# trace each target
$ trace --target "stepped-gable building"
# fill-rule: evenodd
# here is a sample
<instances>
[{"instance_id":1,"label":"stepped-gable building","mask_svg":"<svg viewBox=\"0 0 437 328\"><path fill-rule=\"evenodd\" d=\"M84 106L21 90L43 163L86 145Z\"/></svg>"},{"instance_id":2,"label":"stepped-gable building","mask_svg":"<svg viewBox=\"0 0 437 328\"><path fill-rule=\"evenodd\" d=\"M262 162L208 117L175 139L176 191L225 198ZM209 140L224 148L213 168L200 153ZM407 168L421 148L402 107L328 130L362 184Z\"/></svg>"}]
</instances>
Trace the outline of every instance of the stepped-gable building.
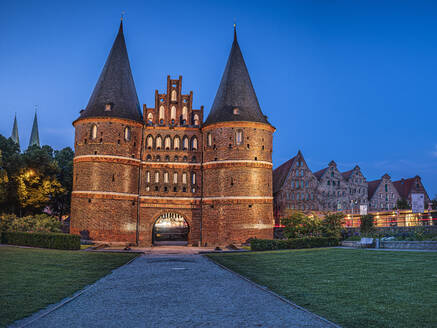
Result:
<instances>
[{"instance_id":1,"label":"stepped-gable building","mask_svg":"<svg viewBox=\"0 0 437 328\"><path fill-rule=\"evenodd\" d=\"M424 200L425 206L431 201L425 189L420 176L416 176L412 178L403 179L393 182L394 186L398 192L400 197L407 202L410 207L411 205L411 196L413 193L424 194Z\"/></svg>"},{"instance_id":2,"label":"stepped-gable building","mask_svg":"<svg viewBox=\"0 0 437 328\"><path fill-rule=\"evenodd\" d=\"M320 205L316 194L318 182L307 165L307 164L300 150L297 155L286 162L274 170L273 175L273 184L274 206L275 223L279 224L280 218L286 217L289 213L295 210L304 211L316 211L320 210Z\"/></svg>"},{"instance_id":3,"label":"stepped-gable building","mask_svg":"<svg viewBox=\"0 0 437 328\"><path fill-rule=\"evenodd\" d=\"M398 200L401 198L397 190L393 184L391 178L388 174L384 174L380 179L368 182L368 191L369 211L376 211L391 210L395 208Z\"/></svg>"},{"instance_id":4,"label":"stepped-gable building","mask_svg":"<svg viewBox=\"0 0 437 328\"><path fill-rule=\"evenodd\" d=\"M141 112L129 62L121 23L120 28L104 67L86 108L73 123L76 132L75 139L74 178L71 208L71 232L93 240L134 243L146 245L162 240L183 239L189 244L206 246L242 243L251 238L273 238L272 156L272 135L275 129L269 124L260 107L234 31L234 41L217 94L207 120L203 122L203 108L193 109L193 93L182 94L182 77L173 80L168 76L166 93L155 92L155 103L153 107L144 106Z\"/></svg>"},{"instance_id":5,"label":"stepped-gable building","mask_svg":"<svg viewBox=\"0 0 437 328\"><path fill-rule=\"evenodd\" d=\"M348 201L349 206L344 209L349 209L354 213L359 213L360 209L360 205L368 205L368 187L366 179L358 165L356 165L353 169L342 173L342 175L347 185L348 191L347 189Z\"/></svg>"}]
</instances>

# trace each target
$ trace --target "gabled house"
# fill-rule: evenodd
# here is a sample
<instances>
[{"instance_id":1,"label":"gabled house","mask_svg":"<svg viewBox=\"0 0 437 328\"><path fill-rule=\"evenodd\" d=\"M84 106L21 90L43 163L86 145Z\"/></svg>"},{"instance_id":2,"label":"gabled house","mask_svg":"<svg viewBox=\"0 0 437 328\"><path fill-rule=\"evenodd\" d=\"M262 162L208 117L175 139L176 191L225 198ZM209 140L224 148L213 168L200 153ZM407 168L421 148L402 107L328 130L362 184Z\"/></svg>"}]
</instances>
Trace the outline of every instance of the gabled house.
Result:
<instances>
[{"instance_id":1,"label":"gabled house","mask_svg":"<svg viewBox=\"0 0 437 328\"><path fill-rule=\"evenodd\" d=\"M409 206L411 206L411 195L414 193L424 194L425 208L430 201L430 199L421 181L421 176L416 176L412 178L398 180L393 182L393 186L394 185L399 194L402 199L408 202Z\"/></svg>"},{"instance_id":2,"label":"gabled house","mask_svg":"<svg viewBox=\"0 0 437 328\"><path fill-rule=\"evenodd\" d=\"M360 205L368 205L368 187L366 179L361 171L360 167L357 164L353 169L345 172L341 173L344 179L347 184L348 188L347 194L349 199L349 209L353 210L354 213L358 213Z\"/></svg>"},{"instance_id":3,"label":"gabled house","mask_svg":"<svg viewBox=\"0 0 437 328\"><path fill-rule=\"evenodd\" d=\"M384 174L380 179L368 182L368 189L369 211L378 211L391 210L395 208L398 200L401 198L391 179L391 178L388 174Z\"/></svg>"}]
</instances>

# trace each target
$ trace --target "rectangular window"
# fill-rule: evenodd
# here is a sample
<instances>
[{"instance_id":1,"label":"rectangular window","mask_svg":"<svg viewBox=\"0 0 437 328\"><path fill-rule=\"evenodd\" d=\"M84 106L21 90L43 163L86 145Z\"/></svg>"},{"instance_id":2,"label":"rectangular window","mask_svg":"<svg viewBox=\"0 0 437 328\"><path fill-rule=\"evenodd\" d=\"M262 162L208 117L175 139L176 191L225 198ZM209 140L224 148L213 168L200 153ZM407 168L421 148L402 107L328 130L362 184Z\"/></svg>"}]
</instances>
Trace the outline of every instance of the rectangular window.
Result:
<instances>
[{"instance_id":1,"label":"rectangular window","mask_svg":"<svg viewBox=\"0 0 437 328\"><path fill-rule=\"evenodd\" d=\"M185 173L183 173L182 178L182 182L183 184L187 184L187 174Z\"/></svg>"},{"instance_id":2,"label":"rectangular window","mask_svg":"<svg viewBox=\"0 0 437 328\"><path fill-rule=\"evenodd\" d=\"M178 174L176 173L174 173L173 178L173 183L176 184L178 183Z\"/></svg>"},{"instance_id":3,"label":"rectangular window","mask_svg":"<svg viewBox=\"0 0 437 328\"><path fill-rule=\"evenodd\" d=\"M168 183L169 179L168 176L168 172L165 172L164 175L164 183Z\"/></svg>"},{"instance_id":4,"label":"rectangular window","mask_svg":"<svg viewBox=\"0 0 437 328\"><path fill-rule=\"evenodd\" d=\"M156 172L155 175L155 183L159 183L159 172Z\"/></svg>"}]
</instances>

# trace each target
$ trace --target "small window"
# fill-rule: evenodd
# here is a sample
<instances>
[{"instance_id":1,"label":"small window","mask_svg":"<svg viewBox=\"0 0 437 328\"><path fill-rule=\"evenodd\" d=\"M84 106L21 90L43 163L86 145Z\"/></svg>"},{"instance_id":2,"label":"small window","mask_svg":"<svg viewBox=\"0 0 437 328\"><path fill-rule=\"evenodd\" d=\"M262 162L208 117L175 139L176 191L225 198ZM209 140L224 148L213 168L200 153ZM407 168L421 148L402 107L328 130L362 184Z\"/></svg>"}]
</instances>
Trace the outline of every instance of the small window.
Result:
<instances>
[{"instance_id":1,"label":"small window","mask_svg":"<svg viewBox=\"0 0 437 328\"><path fill-rule=\"evenodd\" d=\"M129 141L131 138L131 131L130 127L125 127L124 132L124 137L125 141Z\"/></svg>"},{"instance_id":2,"label":"small window","mask_svg":"<svg viewBox=\"0 0 437 328\"><path fill-rule=\"evenodd\" d=\"M164 175L164 183L168 183L169 181L169 176L168 172L165 172Z\"/></svg>"},{"instance_id":3,"label":"small window","mask_svg":"<svg viewBox=\"0 0 437 328\"><path fill-rule=\"evenodd\" d=\"M191 184L194 185L196 184L196 173L192 173L192 175Z\"/></svg>"},{"instance_id":4,"label":"small window","mask_svg":"<svg viewBox=\"0 0 437 328\"><path fill-rule=\"evenodd\" d=\"M155 172L155 183L159 183L159 172Z\"/></svg>"},{"instance_id":5,"label":"small window","mask_svg":"<svg viewBox=\"0 0 437 328\"><path fill-rule=\"evenodd\" d=\"M178 174L175 172L173 175L173 184L177 184L178 182Z\"/></svg>"},{"instance_id":6,"label":"small window","mask_svg":"<svg viewBox=\"0 0 437 328\"><path fill-rule=\"evenodd\" d=\"M91 139L93 139L93 140L97 138L97 125L95 124L93 124L91 128Z\"/></svg>"},{"instance_id":7,"label":"small window","mask_svg":"<svg viewBox=\"0 0 437 328\"><path fill-rule=\"evenodd\" d=\"M241 130L237 130L236 133L236 144L239 145L243 142L243 131Z\"/></svg>"},{"instance_id":8,"label":"small window","mask_svg":"<svg viewBox=\"0 0 437 328\"><path fill-rule=\"evenodd\" d=\"M187 184L187 174L185 173L183 173L182 178L182 182L183 184Z\"/></svg>"},{"instance_id":9,"label":"small window","mask_svg":"<svg viewBox=\"0 0 437 328\"><path fill-rule=\"evenodd\" d=\"M152 159L152 157L149 153L146 158L147 161L151 161Z\"/></svg>"},{"instance_id":10,"label":"small window","mask_svg":"<svg viewBox=\"0 0 437 328\"><path fill-rule=\"evenodd\" d=\"M183 150L188 150L188 145L189 147L188 142L188 137L184 136L183 141Z\"/></svg>"},{"instance_id":11,"label":"small window","mask_svg":"<svg viewBox=\"0 0 437 328\"><path fill-rule=\"evenodd\" d=\"M170 150L171 146L171 139L168 135L165 139L165 148L166 150Z\"/></svg>"},{"instance_id":12,"label":"small window","mask_svg":"<svg viewBox=\"0 0 437 328\"><path fill-rule=\"evenodd\" d=\"M108 103L105 105L105 111L111 111L112 109L112 104Z\"/></svg>"},{"instance_id":13,"label":"small window","mask_svg":"<svg viewBox=\"0 0 437 328\"><path fill-rule=\"evenodd\" d=\"M160 106L159 111L159 119L162 125L164 118L165 120L165 111L164 106Z\"/></svg>"},{"instance_id":14,"label":"small window","mask_svg":"<svg viewBox=\"0 0 437 328\"><path fill-rule=\"evenodd\" d=\"M147 149L149 149L149 150L153 148L153 138L150 134L147 138L147 143L146 141Z\"/></svg>"},{"instance_id":15,"label":"small window","mask_svg":"<svg viewBox=\"0 0 437 328\"><path fill-rule=\"evenodd\" d=\"M179 150L180 148L180 138L177 136L175 136L174 139L173 144L174 142L174 148L175 150Z\"/></svg>"},{"instance_id":16,"label":"small window","mask_svg":"<svg viewBox=\"0 0 437 328\"><path fill-rule=\"evenodd\" d=\"M191 150L197 150L198 148L198 141L196 137L193 137L191 143Z\"/></svg>"},{"instance_id":17,"label":"small window","mask_svg":"<svg viewBox=\"0 0 437 328\"><path fill-rule=\"evenodd\" d=\"M176 90L173 89L171 92L171 101L177 101L177 94Z\"/></svg>"},{"instance_id":18,"label":"small window","mask_svg":"<svg viewBox=\"0 0 437 328\"><path fill-rule=\"evenodd\" d=\"M184 106L182 110L182 119L184 125L187 122L188 118L188 110L186 106Z\"/></svg>"},{"instance_id":19,"label":"small window","mask_svg":"<svg viewBox=\"0 0 437 328\"><path fill-rule=\"evenodd\" d=\"M153 122L153 114L150 112L148 115L147 119L148 123L148 124L152 124Z\"/></svg>"},{"instance_id":20,"label":"small window","mask_svg":"<svg viewBox=\"0 0 437 328\"><path fill-rule=\"evenodd\" d=\"M211 133L207 133L207 145L210 147L212 144L212 137Z\"/></svg>"},{"instance_id":21,"label":"small window","mask_svg":"<svg viewBox=\"0 0 437 328\"><path fill-rule=\"evenodd\" d=\"M171 113L170 117L171 115L171 120L174 122L176 119L176 108L177 107L173 106L171 108Z\"/></svg>"},{"instance_id":22,"label":"small window","mask_svg":"<svg viewBox=\"0 0 437 328\"><path fill-rule=\"evenodd\" d=\"M239 108L235 107L234 109L233 107L233 115L239 115L240 113L240 112Z\"/></svg>"},{"instance_id":23,"label":"small window","mask_svg":"<svg viewBox=\"0 0 437 328\"><path fill-rule=\"evenodd\" d=\"M199 118L198 114L195 114L194 117L194 124L195 126L199 126Z\"/></svg>"},{"instance_id":24,"label":"small window","mask_svg":"<svg viewBox=\"0 0 437 328\"><path fill-rule=\"evenodd\" d=\"M158 150L162 148L162 139L159 135L156 139L156 149Z\"/></svg>"},{"instance_id":25,"label":"small window","mask_svg":"<svg viewBox=\"0 0 437 328\"><path fill-rule=\"evenodd\" d=\"M146 173L146 183L150 183L150 173L148 170Z\"/></svg>"}]
</instances>

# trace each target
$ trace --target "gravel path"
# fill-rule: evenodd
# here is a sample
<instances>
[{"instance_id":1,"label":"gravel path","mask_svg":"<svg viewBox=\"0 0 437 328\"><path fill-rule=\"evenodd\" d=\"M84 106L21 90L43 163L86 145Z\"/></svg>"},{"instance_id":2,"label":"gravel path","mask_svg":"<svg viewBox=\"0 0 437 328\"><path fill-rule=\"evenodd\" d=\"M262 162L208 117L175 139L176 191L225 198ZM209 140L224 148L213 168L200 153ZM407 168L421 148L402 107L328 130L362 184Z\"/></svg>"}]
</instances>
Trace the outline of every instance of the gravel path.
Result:
<instances>
[{"instance_id":1,"label":"gravel path","mask_svg":"<svg viewBox=\"0 0 437 328\"><path fill-rule=\"evenodd\" d=\"M334 327L328 323L309 313L293 307L274 296L258 288L199 255L156 255L140 256L131 263L122 267L100 280L91 288L77 298L44 317L32 322L28 327L173 327ZM18 326L33 319L20 321Z\"/></svg>"}]
</instances>

